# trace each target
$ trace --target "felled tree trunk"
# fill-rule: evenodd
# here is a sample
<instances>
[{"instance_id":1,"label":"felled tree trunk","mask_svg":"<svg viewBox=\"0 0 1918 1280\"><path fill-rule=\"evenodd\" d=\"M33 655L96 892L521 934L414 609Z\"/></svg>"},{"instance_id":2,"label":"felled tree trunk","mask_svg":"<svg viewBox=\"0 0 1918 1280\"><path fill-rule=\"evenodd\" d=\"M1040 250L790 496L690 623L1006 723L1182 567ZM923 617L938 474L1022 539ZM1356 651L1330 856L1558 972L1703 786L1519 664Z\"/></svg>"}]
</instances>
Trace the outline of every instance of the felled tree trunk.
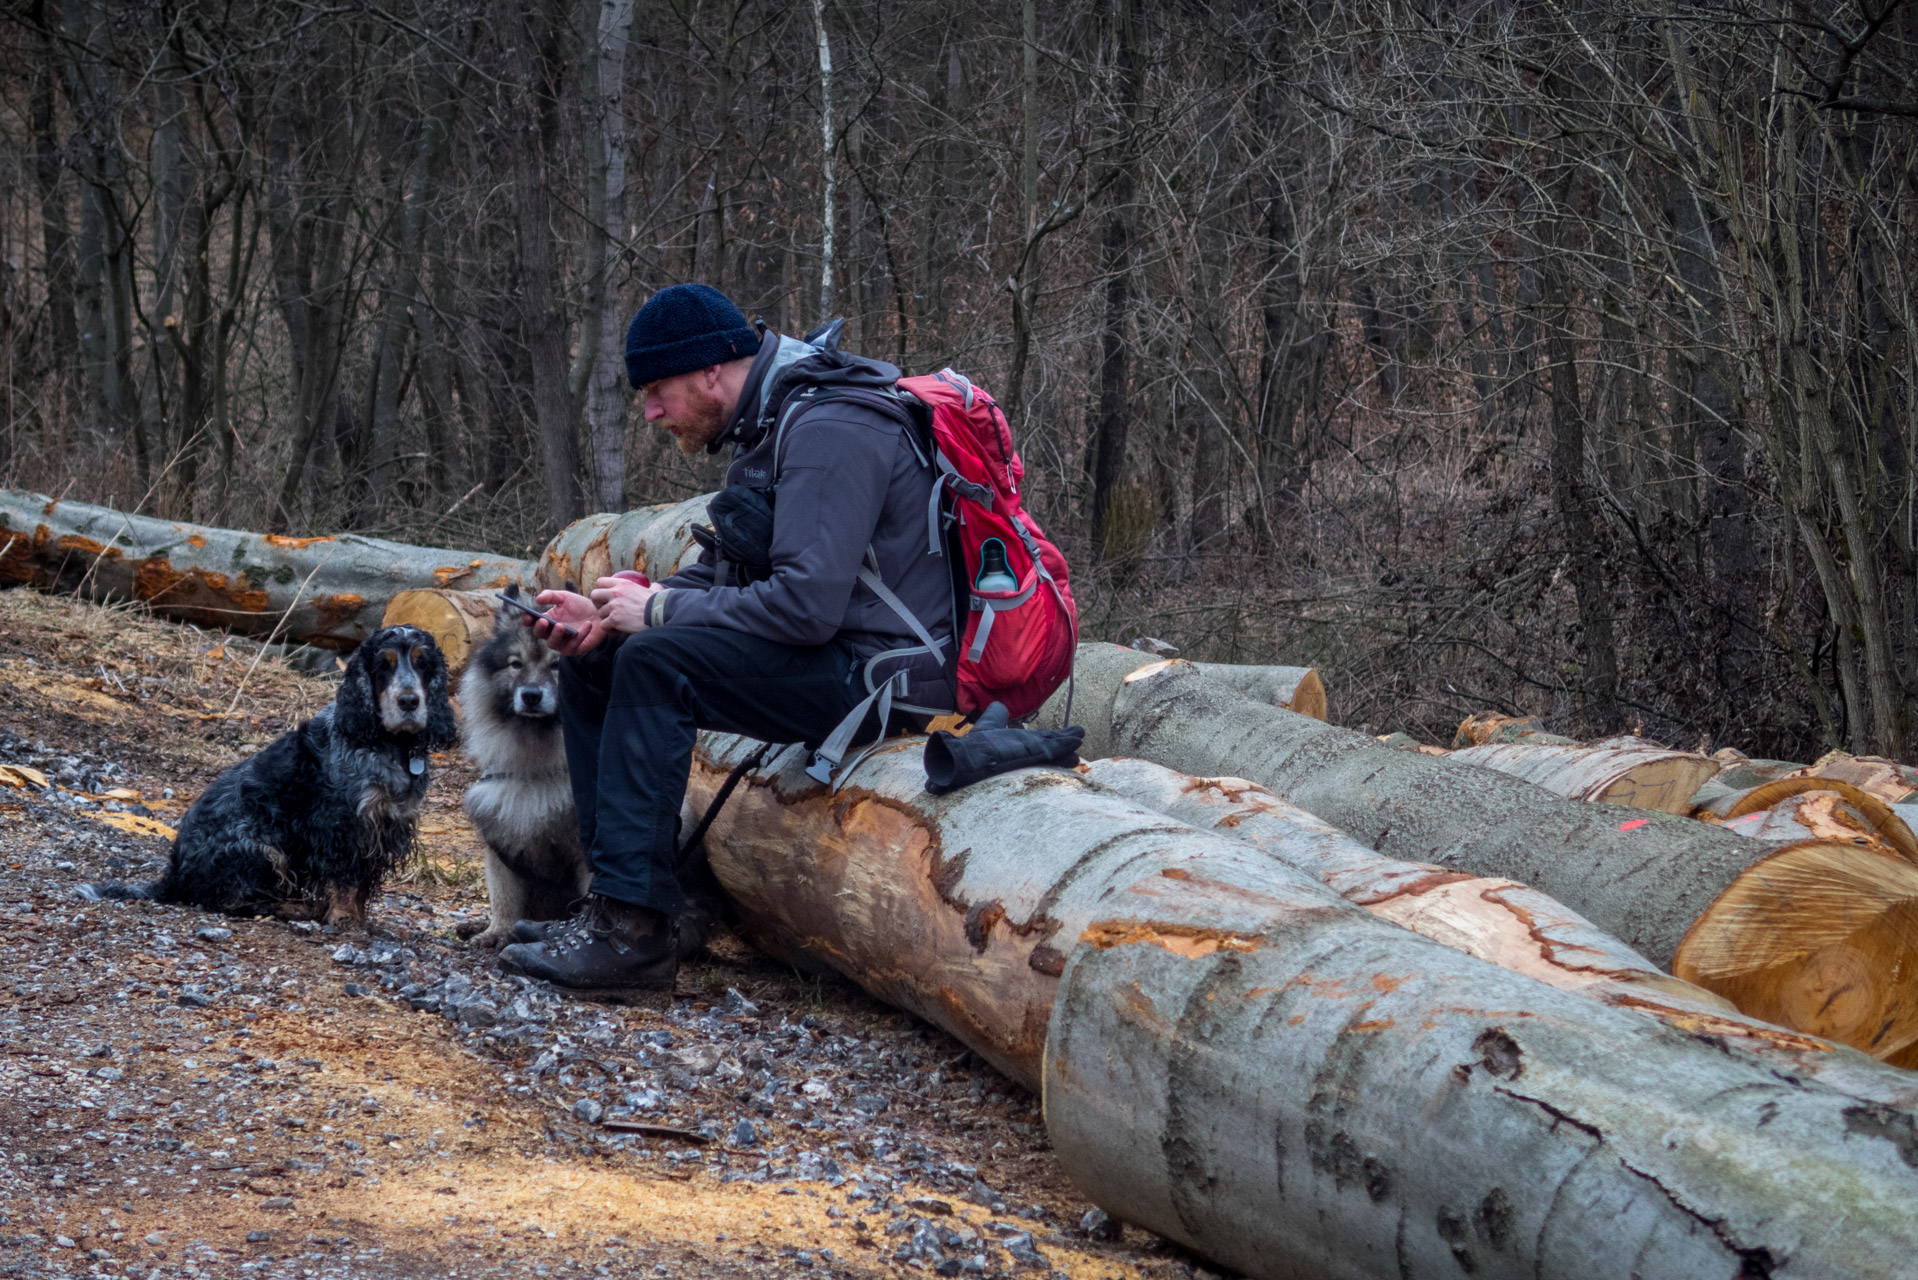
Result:
<instances>
[{"instance_id":1,"label":"felled tree trunk","mask_svg":"<svg viewBox=\"0 0 1918 1280\"><path fill-rule=\"evenodd\" d=\"M1247 842L1283 862L1316 877L1348 901L1437 942L1556 987L1611 1003L1713 1016L1736 1012L1732 1003L1659 970L1654 964L1549 896L1508 879L1474 876L1435 865L1387 858L1243 778L1196 778L1141 759L1116 758L1089 762L1085 776L1153 810L1195 826Z\"/></svg>"},{"instance_id":2,"label":"felled tree trunk","mask_svg":"<svg viewBox=\"0 0 1918 1280\"><path fill-rule=\"evenodd\" d=\"M622 569L636 570L660 581L697 557L698 549L692 538L691 526L705 521L706 504L712 495L702 495L679 503L642 507L626 513L599 513L568 524L546 547L540 558L534 580L540 590L559 588L570 579L583 591L590 591L595 580Z\"/></svg>"},{"instance_id":3,"label":"felled tree trunk","mask_svg":"<svg viewBox=\"0 0 1918 1280\"><path fill-rule=\"evenodd\" d=\"M737 791L708 836L714 869L755 937L785 955L837 968L883 999L938 1023L1016 1079L1041 1082L1052 1144L1081 1188L1108 1211L1257 1277L1444 1275L1465 1264L1492 1276L1735 1276L1755 1258L1781 1276L1891 1274L1918 1244L1906 1207L1918 1193L1918 1173L1900 1152L1918 1082L1841 1049L1688 1032L1557 990L1390 925L1254 846L1179 824L1063 770L1023 770L938 798L926 794L918 739L875 751L835 796L803 774L803 752L789 749ZM693 798L702 803L752 744L707 735L694 762ZM1796 1073L1806 1059L1830 1060L1843 1087Z\"/></svg>"},{"instance_id":4,"label":"felled tree trunk","mask_svg":"<svg viewBox=\"0 0 1918 1280\"><path fill-rule=\"evenodd\" d=\"M1077 718L1088 728L1086 754L1137 755L1192 774L1248 777L1387 856L1533 885L1673 973L1730 999L1747 1013L1882 1054L1918 1038L1918 1014L1906 976L1918 968L1918 866L1885 867L1871 850L1817 842L1780 848L1657 812L1621 819L1618 809L1569 801L1495 772L1381 745L1365 735L1259 707L1180 662L1158 662L1117 646L1085 645L1079 653ZM1764 882L1788 880L1807 894L1802 938L1819 940L1812 953L1781 954L1765 934L1778 926L1768 908L1747 907L1704 916L1748 872L1752 879L1730 902L1770 902L1758 890ZM1822 957L1839 945L1869 956L1870 977L1835 1001L1826 987L1834 972ZM1730 957L1743 953L1764 960L1768 997L1759 1007ZM1681 942L1707 958L1693 963L1681 957Z\"/></svg>"},{"instance_id":5,"label":"felled tree trunk","mask_svg":"<svg viewBox=\"0 0 1918 1280\"><path fill-rule=\"evenodd\" d=\"M1569 799L1595 801L1676 814L1689 814L1692 800L1702 784L1718 772L1719 764L1707 756L1647 746L1640 747L1535 745L1527 744L1473 746L1452 752L1451 759L1508 774Z\"/></svg>"},{"instance_id":6,"label":"felled tree trunk","mask_svg":"<svg viewBox=\"0 0 1918 1280\"><path fill-rule=\"evenodd\" d=\"M1047 1046L1044 1105L1053 1152L1080 1189L1114 1216L1149 1227L1254 1277L1353 1280L1406 1276L1579 1277L1845 1277L1904 1274L1918 1239L1909 1211L1918 1175L1906 1157L1913 1112L1769 1073L1770 1051L1739 1049L1717 1062L1709 1035L1694 1036L1554 990L1358 915L1324 909L1302 882L1259 889L1196 874L1190 881L1137 882L1116 894L1064 971Z\"/></svg>"},{"instance_id":7,"label":"felled tree trunk","mask_svg":"<svg viewBox=\"0 0 1918 1280\"><path fill-rule=\"evenodd\" d=\"M398 592L417 587L494 588L529 575L533 566L524 561L350 535L296 538L178 523L17 491L0 490L0 583L29 584L44 590L80 592L94 599L135 599L165 617L257 635L277 632L281 639L335 649L350 649L378 626L388 602Z\"/></svg>"},{"instance_id":8,"label":"felled tree trunk","mask_svg":"<svg viewBox=\"0 0 1918 1280\"><path fill-rule=\"evenodd\" d=\"M381 621L382 626L410 625L420 628L435 638L452 672L456 674L463 670L472 654L490 638L496 623L500 590L458 591L435 588L424 588L400 592L388 603Z\"/></svg>"}]
</instances>

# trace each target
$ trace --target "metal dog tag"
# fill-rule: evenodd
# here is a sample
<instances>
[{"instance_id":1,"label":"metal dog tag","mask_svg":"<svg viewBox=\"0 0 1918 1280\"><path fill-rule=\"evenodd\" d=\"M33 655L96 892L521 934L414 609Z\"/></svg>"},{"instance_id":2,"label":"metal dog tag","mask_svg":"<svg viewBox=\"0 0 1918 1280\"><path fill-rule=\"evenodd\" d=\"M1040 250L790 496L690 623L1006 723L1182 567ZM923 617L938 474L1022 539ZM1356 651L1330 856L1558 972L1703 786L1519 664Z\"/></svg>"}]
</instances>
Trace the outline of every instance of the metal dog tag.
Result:
<instances>
[{"instance_id":1,"label":"metal dog tag","mask_svg":"<svg viewBox=\"0 0 1918 1280\"><path fill-rule=\"evenodd\" d=\"M416 777L424 773L426 768L426 763L423 758L416 757L409 759L409 772Z\"/></svg>"}]
</instances>

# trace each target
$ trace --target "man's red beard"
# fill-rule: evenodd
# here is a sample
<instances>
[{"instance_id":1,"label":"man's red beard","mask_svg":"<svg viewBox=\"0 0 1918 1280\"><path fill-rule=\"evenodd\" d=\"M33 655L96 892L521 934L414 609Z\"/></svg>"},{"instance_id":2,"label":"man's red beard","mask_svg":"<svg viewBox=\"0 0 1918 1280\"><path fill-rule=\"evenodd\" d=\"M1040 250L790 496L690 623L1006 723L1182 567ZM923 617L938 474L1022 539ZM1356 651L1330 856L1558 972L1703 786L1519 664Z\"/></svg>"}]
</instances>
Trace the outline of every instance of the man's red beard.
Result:
<instances>
[{"instance_id":1,"label":"man's red beard","mask_svg":"<svg viewBox=\"0 0 1918 1280\"><path fill-rule=\"evenodd\" d=\"M689 404L687 416L670 424L678 447L684 454L696 454L717 439L725 424L728 409L720 399L694 387L686 393Z\"/></svg>"}]
</instances>

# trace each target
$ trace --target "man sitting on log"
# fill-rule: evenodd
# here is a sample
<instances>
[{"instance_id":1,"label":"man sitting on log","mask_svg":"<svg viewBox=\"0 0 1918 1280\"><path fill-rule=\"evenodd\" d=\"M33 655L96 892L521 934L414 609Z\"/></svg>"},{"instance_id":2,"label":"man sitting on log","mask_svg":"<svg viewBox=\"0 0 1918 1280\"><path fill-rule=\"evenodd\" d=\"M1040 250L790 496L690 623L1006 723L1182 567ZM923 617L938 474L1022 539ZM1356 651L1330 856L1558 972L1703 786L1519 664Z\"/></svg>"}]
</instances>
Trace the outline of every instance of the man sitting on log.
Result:
<instances>
[{"instance_id":1,"label":"man sitting on log","mask_svg":"<svg viewBox=\"0 0 1918 1280\"><path fill-rule=\"evenodd\" d=\"M752 326L727 296L703 284L662 288L638 311L627 333L628 381L643 393L645 420L670 433L684 453L733 447L727 491L713 501L721 539L695 564L654 585L627 578L600 578L589 595L547 590L537 601L577 636L540 621L535 631L561 653L561 716L582 841L592 868L592 889L578 918L503 951L501 967L601 998L672 985L679 955L679 922L688 905L677 875L679 822L697 731L708 729L817 748L844 722L854 742L875 738L887 708L927 711L953 707L953 589L946 558L928 554L928 513L936 474L892 393L898 369L838 351L835 329L809 343ZM770 506L770 543L753 548L750 530L766 524ZM740 517L729 526L718 518L722 501Z\"/></svg>"}]
</instances>

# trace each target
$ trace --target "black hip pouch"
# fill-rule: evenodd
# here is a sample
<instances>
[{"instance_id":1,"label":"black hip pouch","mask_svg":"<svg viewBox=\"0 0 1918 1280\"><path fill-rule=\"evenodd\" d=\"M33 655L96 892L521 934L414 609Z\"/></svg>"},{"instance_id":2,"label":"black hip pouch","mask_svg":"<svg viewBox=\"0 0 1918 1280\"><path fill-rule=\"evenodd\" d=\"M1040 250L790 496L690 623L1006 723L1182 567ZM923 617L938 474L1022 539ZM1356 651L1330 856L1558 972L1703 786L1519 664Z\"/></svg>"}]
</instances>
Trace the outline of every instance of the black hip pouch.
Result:
<instances>
[{"instance_id":1,"label":"black hip pouch","mask_svg":"<svg viewBox=\"0 0 1918 1280\"><path fill-rule=\"evenodd\" d=\"M710 500L707 513L711 527L694 525L692 534L698 544L715 559L716 575L724 585L741 585L770 578L774 519L773 492L739 484L722 490Z\"/></svg>"}]
</instances>

